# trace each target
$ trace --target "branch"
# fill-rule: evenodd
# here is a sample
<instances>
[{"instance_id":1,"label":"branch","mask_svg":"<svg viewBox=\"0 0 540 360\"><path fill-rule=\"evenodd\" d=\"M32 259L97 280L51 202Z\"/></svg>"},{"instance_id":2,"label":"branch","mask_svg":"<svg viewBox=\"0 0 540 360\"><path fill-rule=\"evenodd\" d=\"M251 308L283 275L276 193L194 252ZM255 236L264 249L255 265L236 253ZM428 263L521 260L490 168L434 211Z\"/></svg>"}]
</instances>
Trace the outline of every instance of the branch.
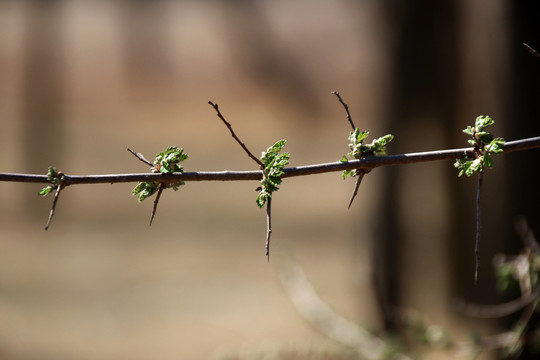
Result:
<instances>
[{"instance_id":1,"label":"branch","mask_svg":"<svg viewBox=\"0 0 540 360\"><path fill-rule=\"evenodd\" d=\"M368 171L377 167L446 160L454 160L464 154L474 157L474 147L431 151L383 156L372 156L364 159L308 165L295 167L285 168L282 178L336 172L347 170L362 169ZM84 184L121 183L126 183L146 181L155 181L167 184L182 181L246 181L262 179L262 171L258 170L252 171L227 171L199 172L190 172L171 174L143 173L95 175L64 175L63 186ZM45 175L9 173L0 173L0 182L50 183ZM507 142L503 147L504 153L540 148L540 136Z\"/></svg>"}]
</instances>

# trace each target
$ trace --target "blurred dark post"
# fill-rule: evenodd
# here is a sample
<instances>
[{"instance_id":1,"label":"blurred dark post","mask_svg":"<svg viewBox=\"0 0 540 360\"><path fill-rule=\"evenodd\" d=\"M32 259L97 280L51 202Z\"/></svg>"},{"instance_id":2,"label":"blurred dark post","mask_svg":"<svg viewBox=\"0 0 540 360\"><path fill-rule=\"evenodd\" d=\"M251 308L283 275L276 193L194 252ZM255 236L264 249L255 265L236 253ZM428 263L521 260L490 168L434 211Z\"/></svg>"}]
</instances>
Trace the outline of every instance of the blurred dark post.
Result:
<instances>
[{"instance_id":1,"label":"blurred dark post","mask_svg":"<svg viewBox=\"0 0 540 360\"><path fill-rule=\"evenodd\" d=\"M391 145L392 153L400 153L448 147L451 143L451 135L457 107L457 89L459 76L458 61L459 53L457 42L456 2L449 0L438 1L422 0L401 1L387 0L383 2L383 17L390 31L389 46L390 82L389 86L384 133L392 133L397 137ZM421 173L426 170L421 166L393 167L385 169L381 206L374 247L374 282L386 330L397 331L397 325L394 310L402 305L404 294L416 290L404 262L403 254L412 250L411 243L423 242L425 247L415 247L419 261L439 277L444 263L438 256L448 245L449 239L442 229L439 238L417 239L412 237L430 232L424 229L432 225L432 216L437 222L444 216L447 222L452 222L451 209L433 206L439 201L427 203L423 201L440 195L435 192L442 188L449 189L443 178L456 175L431 165L429 172L422 178ZM410 220L410 212L419 214L420 218ZM439 289L433 288L433 294L426 294L426 297L436 294ZM419 187L424 191L414 198ZM431 182L422 185L419 181ZM440 284L440 289L448 284Z\"/></svg>"},{"instance_id":2,"label":"blurred dark post","mask_svg":"<svg viewBox=\"0 0 540 360\"><path fill-rule=\"evenodd\" d=\"M510 0L510 7L512 18L513 31L511 35L511 58L513 72L508 93L508 101L511 106L511 115L509 116L507 129L509 139L516 139L535 136L540 136L540 58L527 50L523 43L528 44L540 55L540 2L532 0L515 2ZM540 177L540 150L533 150L523 154L508 154L508 172L510 197L511 201L509 205L513 216L523 216L535 233L538 240L540 240L540 193L539 189ZM514 233L513 243L508 245L514 252L523 245Z\"/></svg>"},{"instance_id":3,"label":"blurred dark post","mask_svg":"<svg viewBox=\"0 0 540 360\"><path fill-rule=\"evenodd\" d=\"M24 72L22 96L22 135L24 164L22 169L29 173L45 173L49 165L61 166L64 141L63 116L63 71L62 23L61 19L62 1L58 0L40 1L29 1L27 7L24 64ZM25 210L29 216L44 217L43 211L36 209L36 193L25 194L24 204Z\"/></svg>"}]
</instances>

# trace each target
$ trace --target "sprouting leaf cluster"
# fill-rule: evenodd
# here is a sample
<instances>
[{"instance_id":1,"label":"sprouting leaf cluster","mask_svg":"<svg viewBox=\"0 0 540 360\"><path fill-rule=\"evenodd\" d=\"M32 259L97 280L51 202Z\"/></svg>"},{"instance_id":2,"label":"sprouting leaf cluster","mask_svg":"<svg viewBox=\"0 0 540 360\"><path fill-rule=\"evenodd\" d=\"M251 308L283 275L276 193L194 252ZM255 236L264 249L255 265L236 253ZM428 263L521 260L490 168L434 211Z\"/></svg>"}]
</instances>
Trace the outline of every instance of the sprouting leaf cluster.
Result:
<instances>
[{"instance_id":1,"label":"sprouting leaf cluster","mask_svg":"<svg viewBox=\"0 0 540 360\"><path fill-rule=\"evenodd\" d=\"M369 144L364 144L363 141L369 136L369 131L361 131L356 127L355 130L350 132L348 139L350 142L349 147L351 151L340 159L343 163L348 161L347 155L355 159L361 159L369 156L386 155L386 145L393 140L393 135L388 134L374 140ZM358 175L358 169L354 169L352 170L345 170L342 175L344 179L348 176L354 177Z\"/></svg>"},{"instance_id":2,"label":"sprouting leaf cluster","mask_svg":"<svg viewBox=\"0 0 540 360\"><path fill-rule=\"evenodd\" d=\"M154 165L150 170L154 173L160 173L165 174L180 173L184 172L183 167L179 164L188 158L188 156L183 149L173 146L156 155ZM159 182L141 182L133 189L132 193L138 197L138 201L141 202L154 194L159 190L160 184ZM163 188L171 188L176 191L180 186L186 183L182 181L177 182L165 185Z\"/></svg>"},{"instance_id":3,"label":"sprouting leaf cluster","mask_svg":"<svg viewBox=\"0 0 540 360\"><path fill-rule=\"evenodd\" d=\"M464 174L468 176L483 171L483 167L490 168L493 166L493 155L498 154L503 152L504 139L500 138L494 138L493 135L484 130L495 122L490 116L478 116L475 121L475 127L469 126L462 131L472 137L468 141L474 148L477 155L474 159L466 155L459 159L457 159L454 165L459 171L458 176L462 176Z\"/></svg>"},{"instance_id":4,"label":"sprouting leaf cluster","mask_svg":"<svg viewBox=\"0 0 540 360\"><path fill-rule=\"evenodd\" d=\"M48 181L53 185L49 185L40 190L39 195L44 196L48 195L51 191L57 188L58 186L63 180L64 175L60 172L58 172L56 168L51 166L49 168L48 166L47 177L47 181Z\"/></svg>"},{"instance_id":5,"label":"sprouting leaf cluster","mask_svg":"<svg viewBox=\"0 0 540 360\"><path fill-rule=\"evenodd\" d=\"M286 142L287 141L283 139L278 141L264 152L262 154L260 159L264 166L263 173L263 177L261 181L261 185L258 189L259 193L256 200L258 206L262 208L265 204L267 200L271 199L272 193L273 192L279 189L278 186L282 181L281 177L284 173L283 169L289 164L290 153L280 153Z\"/></svg>"}]
</instances>

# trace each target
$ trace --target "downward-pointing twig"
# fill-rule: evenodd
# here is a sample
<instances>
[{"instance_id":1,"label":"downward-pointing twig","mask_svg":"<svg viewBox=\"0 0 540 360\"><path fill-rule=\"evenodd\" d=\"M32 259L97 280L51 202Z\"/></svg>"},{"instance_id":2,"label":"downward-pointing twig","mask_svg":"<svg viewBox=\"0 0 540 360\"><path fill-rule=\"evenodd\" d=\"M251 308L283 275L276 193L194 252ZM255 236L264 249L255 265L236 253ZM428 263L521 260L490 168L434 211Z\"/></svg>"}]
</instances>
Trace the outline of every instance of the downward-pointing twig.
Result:
<instances>
[{"instance_id":1,"label":"downward-pointing twig","mask_svg":"<svg viewBox=\"0 0 540 360\"><path fill-rule=\"evenodd\" d=\"M363 178L366 173L367 172L361 169L359 170L358 171L358 177L356 181L354 190L349 203L348 208L350 209L351 206L358 192L359 188L360 185Z\"/></svg>"},{"instance_id":2,"label":"downward-pointing twig","mask_svg":"<svg viewBox=\"0 0 540 360\"><path fill-rule=\"evenodd\" d=\"M156 212L157 210L157 206L162 193L165 187L164 183L160 183L159 186L158 193L157 191L156 197L153 204L153 210L152 208L151 218L149 224L149 226L151 226Z\"/></svg>"},{"instance_id":3,"label":"downward-pointing twig","mask_svg":"<svg viewBox=\"0 0 540 360\"><path fill-rule=\"evenodd\" d=\"M158 204L162 193L165 188L165 184L160 182L158 190L153 205L150 222L149 221L149 226L151 226L156 213ZM129 148L127 148L127 150L144 163L152 167L153 169L154 165L149 161L140 153L134 151Z\"/></svg>"},{"instance_id":4,"label":"downward-pointing twig","mask_svg":"<svg viewBox=\"0 0 540 360\"><path fill-rule=\"evenodd\" d=\"M45 228L45 230L48 230L55 212L55 210L60 193L63 187L61 182L57 186L55 195L51 209L49 215Z\"/></svg>"},{"instance_id":5,"label":"downward-pointing twig","mask_svg":"<svg viewBox=\"0 0 540 360\"><path fill-rule=\"evenodd\" d=\"M267 228L266 241L266 245L265 245L267 261L269 261L270 247L270 237L272 232L271 225L271 199L270 197L267 201L266 205L267 217Z\"/></svg>"},{"instance_id":6,"label":"downward-pointing twig","mask_svg":"<svg viewBox=\"0 0 540 360\"><path fill-rule=\"evenodd\" d=\"M476 198L476 209L477 213L476 226L476 230L475 253L475 261L476 259L475 268L475 285L478 281L478 276L480 265L480 253L479 249L481 236L482 226L482 220L481 197L481 193L483 181L483 170L478 173L477 191Z\"/></svg>"}]
</instances>

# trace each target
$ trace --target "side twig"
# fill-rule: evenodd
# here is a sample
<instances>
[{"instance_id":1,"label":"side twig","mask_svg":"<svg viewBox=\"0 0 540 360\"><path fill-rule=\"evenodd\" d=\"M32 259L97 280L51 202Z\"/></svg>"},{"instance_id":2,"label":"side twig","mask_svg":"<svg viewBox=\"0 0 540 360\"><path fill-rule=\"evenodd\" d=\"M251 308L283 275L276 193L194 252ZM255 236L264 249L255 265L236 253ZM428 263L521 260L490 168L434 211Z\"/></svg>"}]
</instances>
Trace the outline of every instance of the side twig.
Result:
<instances>
[{"instance_id":1,"label":"side twig","mask_svg":"<svg viewBox=\"0 0 540 360\"><path fill-rule=\"evenodd\" d=\"M218 105L211 101L207 102L216 110L217 115L228 128L232 136L237 142L244 150L251 159L252 159L259 165L260 169L264 171L265 167L262 161L255 157L242 141L238 137L233 130L231 125L224 117L219 109ZM265 247L266 255L268 262L269 260L270 238L272 230L271 227L271 197L266 202L267 224L266 242Z\"/></svg>"},{"instance_id":2,"label":"side twig","mask_svg":"<svg viewBox=\"0 0 540 360\"><path fill-rule=\"evenodd\" d=\"M478 281L478 277L480 265L480 252L479 248L480 244L482 228L482 219L481 198L481 194L483 182L483 170L478 173L477 191L476 198L476 210L477 214L476 225L475 253L475 285Z\"/></svg>"},{"instance_id":3,"label":"side twig","mask_svg":"<svg viewBox=\"0 0 540 360\"><path fill-rule=\"evenodd\" d=\"M149 161L140 153L138 153L134 151L129 148L127 148L127 150L141 161L150 166L151 167L155 166Z\"/></svg>"},{"instance_id":4,"label":"side twig","mask_svg":"<svg viewBox=\"0 0 540 360\"><path fill-rule=\"evenodd\" d=\"M219 109L218 105L214 103L211 101L207 102L214 108L217 114L217 115L223 122L227 127L231 133L232 136L239 144L244 150L250 158L254 160L261 168L262 169L264 169L264 164L256 157L252 154L246 146L237 136L233 130L231 125L224 117Z\"/></svg>"},{"instance_id":5,"label":"side twig","mask_svg":"<svg viewBox=\"0 0 540 360\"><path fill-rule=\"evenodd\" d=\"M356 168L358 175L358 179L356 180L354 189L348 207L349 210L358 192L361 183L364 176L368 171L364 170L365 169L358 168L357 170ZM333 93L338 99L344 108L346 112L346 116L351 126L353 131L355 131L356 127L351 117L348 105L345 103L338 91L332 91L332 95Z\"/></svg>"},{"instance_id":6,"label":"side twig","mask_svg":"<svg viewBox=\"0 0 540 360\"><path fill-rule=\"evenodd\" d=\"M529 52L533 55L538 59L540 60L540 55L537 51L527 44L526 43L522 43L522 44L526 49Z\"/></svg>"},{"instance_id":7,"label":"side twig","mask_svg":"<svg viewBox=\"0 0 540 360\"><path fill-rule=\"evenodd\" d=\"M149 226L151 226L156 213L158 204L163 191L165 188L165 183L161 182L159 184L159 188L157 192L156 197L154 201L152 210L151 214L151 218L149 222ZM154 164L153 164L148 160L140 153L136 152L129 148L126 149L141 161L146 164L154 168Z\"/></svg>"},{"instance_id":8,"label":"side twig","mask_svg":"<svg viewBox=\"0 0 540 360\"><path fill-rule=\"evenodd\" d=\"M331 93L335 95L338 99L340 103L341 103L345 110L347 115L347 119L352 127L353 132L356 128L356 127L352 120L349 110L348 106L343 100L340 94L336 91L332 91Z\"/></svg>"},{"instance_id":9,"label":"side twig","mask_svg":"<svg viewBox=\"0 0 540 360\"><path fill-rule=\"evenodd\" d=\"M272 232L271 221L271 198L269 198L266 205L267 221L266 243L265 245L267 261L269 261L270 253L270 237Z\"/></svg>"},{"instance_id":10,"label":"side twig","mask_svg":"<svg viewBox=\"0 0 540 360\"><path fill-rule=\"evenodd\" d=\"M63 187L62 183L59 183L56 188L55 196L53 202L48 218L45 228L45 230L48 230L55 212L56 207L60 193L63 188Z\"/></svg>"},{"instance_id":11,"label":"side twig","mask_svg":"<svg viewBox=\"0 0 540 360\"><path fill-rule=\"evenodd\" d=\"M157 192L156 197L153 204L153 210L152 208L151 218L149 224L149 226L151 226L157 210L157 206L160 199L162 193L165 187L166 186L162 183L160 183L159 186L159 188Z\"/></svg>"},{"instance_id":12,"label":"side twig","mask_svg":"<svg viewBox=\"0 0 540 360\"><path fill-rule=\"evenodd\" d=\"M356 181L354 190L349 203L348 208L350 209L351 206L354 200L357 195L359 188L360 185L363 178L366 173L366 171L362 170L360 170Z\"/></svg>"}]
</instances>

